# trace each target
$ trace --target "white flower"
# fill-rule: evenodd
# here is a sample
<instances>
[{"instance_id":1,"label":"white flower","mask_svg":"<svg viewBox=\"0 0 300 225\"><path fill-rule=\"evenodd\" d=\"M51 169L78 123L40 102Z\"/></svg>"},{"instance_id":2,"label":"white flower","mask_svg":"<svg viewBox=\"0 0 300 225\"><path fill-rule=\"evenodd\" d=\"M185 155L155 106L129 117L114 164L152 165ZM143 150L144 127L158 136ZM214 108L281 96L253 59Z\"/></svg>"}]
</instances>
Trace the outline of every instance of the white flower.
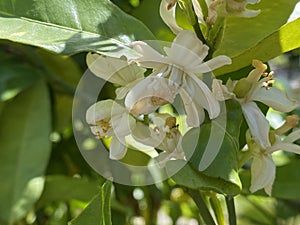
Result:
<instances>
[{"instance_id":1,"label":"white flower","mask_svg":"<svg viewBox=\"0 0 300 225\"><path fill-rule=\"evenodd\" d=\"M162 151L156 158L162 168L168 160L175 159L184 159L184 152L182 148L182 136L177 127L176 118L171 116L167 114L159 114L154 117L153 120L154 125L150 128L140 123L137 124L136 128L133 132L133 138L144 145L151 146Z\"/></svg>"},{"instance_id":2,"label":"white flower","mask_svg":"<svg viewBox=\"0 0 300 225\"><path fill-rule=\"evenodd\" d=\"M220 101L232 98L240 102L244 116L250 129L251 134L256 142L263 148L270 147L269 136L270 124L254 101L259 101L276 110L283 112L289 112L296 108L296 101L288 98L288 96L278 89L274 87L270 88L269 85L273 83L273 73L265 73L267 66L260 61L254 59L252 64L255 68L249 74L247 78L243 78L238 81L234 81L228 80L226 86L222 85L222 80L213 79L213 92L216 98ZM264 77L260 79L262 75Z\"/></svg>"},{"instance_id":3,"label":"white flower","mask_svg":"<svg viewBox=\"0 0 300 225\"><path fill-rule=\"evenodd\" d=\"M272 153L273 153L279 150L283 150L289 152L300 154L300 146L293 143L300 138L300 129L294 131L287 136L282 140L279 135L275 134L277 130L270 132L271 140L272 143L270 147L264 148L259 147L255 142L247 140L249 148L253 154L253 161L251 167L251 182L250 191L254 192L260 189L264 188L267 194L271 195L273 183L274 183L276 170L276 166L272 158Z\"/></svg>"},{"instance_id":4,"label":"white flower","mask_svg":"<svg viewBox=\"0 0 300 225\"><path fill-rule=\"evenodd\" d=\"M206 62L203 62L208 53L208 46L204 45L196 36L194 32L186 30L182 30L175 38L170 48L166 47L164 48L166 55L161 54L144 42L140 41L134 42L132 43L133 47L142 57L131 59L143 66L154 69L154 74L163 77L168 77L171 86L177 85L180 89L179 92L185 104L187 115L190 118L188 126L196 127L200 125L202 116L197 116L189 115L189 112L194 112L196 107L199 111L200 115L204 114L203 109L207 109L210 119L216 118L220 112L220 107L218 102L214 97L212 93L205 83L195 75L209 72L224 65L231 63L231 59L226 56L218 56Z\"/></svg>"},{"instance_id":5,"label":"white flower","mask_svg":"<svg viewBox=\"0 0 300 225\"><path fill-rule=\"evenodd\" d=\"M138 116L151 113L155 111L158 107L166 104L173 103L175 97L178 92L178 88L174 85L169 85L167 79L160 77L150 75L146 78L135 85L128 93L125 99L125 106L133 115Z\"/></svg>"},{"instance_id":6,"label":"white flower","mask_svg":"<svg viewBox=\"0 0 300 225\"><path fill-rule=\"evenodd\" d=\"M96 137L100 139L105 138L112 137L110 144L110 158L118 160L124 157L126 153L126 149L125 136L129 135L135 126L135 119L129 115L126 109L117 103L110 99L106 100L100 101L94 104L87 110L86 115L86 119L87 123L91 126L91 131Z\"/></svg>"},{"instance_id":7,"label":"white flower","mask_svg":"<svg viewBox=\"0 0 300 225\"><path fill-rule=\"evenodd\" d=\"M101 78L110 82L122 86L116 89L117 99L121 99L125 97L127 93L133 86L144 78L144 72L147 71L143 68L139 67L134 63L129 64L126 60L119 59L91 53L88 53L86 59L88 67L95 75Z\"/></svg>"}]
</instances>

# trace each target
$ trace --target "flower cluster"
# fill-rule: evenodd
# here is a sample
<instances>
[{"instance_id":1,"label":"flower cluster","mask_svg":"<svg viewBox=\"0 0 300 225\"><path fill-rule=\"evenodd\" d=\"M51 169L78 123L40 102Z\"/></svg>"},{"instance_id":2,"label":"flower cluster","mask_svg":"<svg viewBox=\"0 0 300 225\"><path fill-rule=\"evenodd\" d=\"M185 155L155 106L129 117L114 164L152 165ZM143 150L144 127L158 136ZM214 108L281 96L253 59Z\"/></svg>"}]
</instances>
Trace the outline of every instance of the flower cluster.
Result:
<instances>
[{"instance_id":1,"label":"flower cluster","mask_svg":"<svg viewBox=\"0 0 300 225\"><path fill-rule=\"evenodd\" d=\"M173 159L185 159L184 149L182 148L183 130L178 124L178 120L185 123L188 128L195 127L200 127L204 120L212 120L219 117L221 110L220 103L230 99L240 103L242 112L249 129L246 135L248 150L252 159L251 173L252 177L250 191L255 191L263 188L270 195L275 177L275 165L272 159L272 153L281 149L291 152L300 154L300 147L292 142L300 139L300 130L295 130L282 139L282 135L296 126L299 118L294 116L288 117L286 124L275 130L271 130L269 122L257 103L259 102L278 111L287 113L295 109L297 103L280 90L274 87L273 72L267 72L267 66L258 60L253 60L252 64L254 68L249 74L238 80L233 80L229 78L225 84L220 79L213 79L207 82L208 74L220 67L231 64L231 60L228 56L222 55L214 57L199 27L198 22L211 29L219 18L231 16L254 17L261 11L246 9L247 4L256 4L260 0L217 0L213 1L183 0L162 0L160 7L160 13L163 20L176 35L170 46L151 45L143 41L135 41L130 44L136 55L125 56L126 59L113 58L93 53L87 54L87 63L90 70L97 76L115 85L116 98L103 100L96 103L87 110L86 119L91 128L92 133L99 139L110 138L110 158L117 160L124 158L128 146L133 149L141 150L140 146L149 146L157 151L156 159L160 166L164 166L167 161ZM176 22L175 10L177 4L189 14L191 9L194 16L188 18L197 20L195 31L182 29ZM178 114L185 114L184 118Z\"/></svg>"},{"instance_id":2,"label":"flower cluster","mask_svg":"<svg viewBox=\"0 0 300 225\"><path fill-rule=\"evenodd\" d=\"M182 135L176 123L176 118L170 110L168 114L158 112L161 106L172 104L176 98L181 99L186 115L186 122L189 127L199 127L204 120L206 110L210 119L218 117L220 110L220 106L211 89L201 78L203 74L230 63L231 59L226 56L218 56L210 60L203 61L208 54L208 47L201 42L192 31L183 30L176 37L170 47L164 47L165 54L161 54L145 42L137 41L132 43L132 48L141 56L125 60L94 54L87 54L87 63L89 68L95 75L116 85L116 100L109 99L97 102L87 110L86 119L97 138L111 138L110 145L110 159L120 159L126 155L126 146L131 144L126 142L126 136L131 136L136 141L145 145L153 147L160 152L157 159L162 165L171 158L184 159L184 153L181 145ZM148 75L144 75L149 69L153 71Z\"/></svg>"}]
</instances>

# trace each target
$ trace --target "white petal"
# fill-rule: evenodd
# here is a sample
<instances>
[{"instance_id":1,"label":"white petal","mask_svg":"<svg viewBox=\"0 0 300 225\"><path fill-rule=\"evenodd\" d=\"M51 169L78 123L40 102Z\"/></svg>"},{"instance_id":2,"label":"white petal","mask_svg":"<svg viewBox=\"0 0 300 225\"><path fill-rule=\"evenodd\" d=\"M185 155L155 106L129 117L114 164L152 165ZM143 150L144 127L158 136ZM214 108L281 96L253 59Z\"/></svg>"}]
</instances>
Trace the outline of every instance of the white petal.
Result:
<instances>
[{"instance_id":1,"label":"white petal","mask_svg":"<svg viewBox=\"0 0 300 225\"><path fill-rule=\"evenodd\" d=\"M160 6L160 15L162 19L165 23L172 31L172 32L176 34L180 32L182 29L183 28L179 27L176 21L176 1L164 0L162 0Z\"/></svg>"},{"instance_id":2,"label":"white petal","mask_svg":"<svg viewBox=\"0 0 300 225\"><path fill-rule=\"evenodd\" d=\"M198 1L199 0L192 0L193 7L196 14L198 18L198 22L203 23L201 24L205 24L203 17L202 10Z\"/></svg>"},{"instance_id":3,"label":"white petal","mask_svg":"<svg viewBox=\"0 0 300 225\"><path fill-rule=\"evenodd\" d=\"M133 114L137 116L144 114L148 114L156 110L160 106L168 103L172 103L178 91L177 87L169 85L169 82L165 78L154 76L148 76L147 78L135 85L127 95L125 99L125 105L128 110ZM154 99L158 100L155 102L152 100Z\"/></svg>"},{"instance_id":4,"label":"white petal","mask_svg":"<svg viewBox=\"0 0 300 225\"><path fill-rule=\"evenodd\" d=\"M297 104L296 100L291 99L284 93L280 90L274 87L271 87L268 91L264 88L260 88L255 92L253 96L253 100L259 101L271 107L276 110L283 112L289 112L295 109L297 105Z\"/></svg>"},{"instance_id":5,"label":"white petal","mask_svg":"<svg viewBox=\"0 0 300 225\"><path fill-rule=\"evenodd\" d=\"M188 126L193 127L199 127L200 125L204 120L205 114L203 108L197 108L197 106L187 92L183 89L180 91L180 95L184 104L185 109L187 116L187 122Z\"/></svg>"},{"instance_id":6,"label":"white petal","mask_svg":"<svg viewBox=\"0 0 300 225\"><path fill-rule=\"evenodd\" d=\"M153 147L157 147L163 140L165 136L164 134L157 133L152 129L145 125L141 123L137 123L135 128L132 133L132 137L137 141L145 145Z\"/></svg>"},{"instance_id":7,"label":"white petal","mask_svg":"<svg viewBox=\"0 0 300 225\"><path fill-rule=\"evenodd\" d=\"M230 92L226 86L222 84L222 80L214 79L213 80L212 87L212 91L215 97L218 101L224 101L228 99L230 99L234 97L234 94Z\"/></svg>"},{"instance_id":8,"label":"white petal","mask_svg":"<svg viewBox=\"0 0 300 225\"><path fill-rule=\"evenodd\" d=\"M166 66L166 58L150 46L146 43L142 41L134 41L136 42L132 42L132 48L142 56L138 58L129 59L138 63L139 64L149 68L153 68L160 69L161 67L168 66L167 64Z\"/></svg>"},{"instance_id":9,"label":"white petal","mask_svg":"<svg viewBox=\"0 0 300 225\"><path fill-rule=\"evenodd\" d=\"M172 43L171 48L164 48L172 64L174 64L180 67L184 70L187 71L196 66L202 63L203 59L207 56L209 47L205 45L199 40L194 32L189 30L184 30L179 33L176 37Z\"/></svg>"},{"instance_id":10,"label":"white petal","mask_svg":"<svg viewBox=\"0 0 300 225\"><path fill-rule=\"evenodd\" d=\"M269 137L269 132L270 126L268 121L257 105L253 102L248 102L250 103L241 104L242 108L243 114L246 120L252 136L257 144L264 149L265 149L270 146Z\"/></svg>"},{"instance_id":11,"label":"white petal","mask_svg":"<svg viewBox=\"0 0 300 225\"><path fill-rule=\"evenodd\" d=\"M121 99L125 98L125 97L130 90L139 82L144 78L140 78L138 79L137 79L129 83L123 87L117 88L115 92L116 92L116 97L117 99Z\"/></svg>"},{"instance_id":12,"label":"white petal","mask_svg":"<svg viewBox=\"0 0 300 225\"><path fill-rule=\"evenodd\" d=\"M86 58L87 64L90 70L97 76L101 78L110 82L124 86L129 83L144 76L145 69L137 66L135 63L128 64L126 60L119 59L96 54L88 53Z\"/></svg>"},{"instance_id":13,"label":"white petal","mask_svg":"<svg viewBox=\"0 0 300 225\"><path fill-rule=\"evenodd\" d=\"M198 78L193 74L189 74L186 78L186 84L185 88L188 93L193 99L193 101L197 104L201 106L208 111L210 119L213 119L217 117L220 113L220 107L219 103L216 99L211 91L203 81Z\"/></svg>"},{"instance_id":14,"label":"white petal","mask_svg":"<svg viewBox=\"0 0 300 225\"><path fill-rule=\"evenodd\" d=\"M201 64L197 66L192 69L192 72L197 73L204 73L212 71L225 65L228 65L232 63L232 60L228 57L224 55L220 55L220 56L215 57L208 61Z\"/></svg>"},{"instance_id":15,"label":"white petal","mask_svg":"<svg viewBox=\"0 0 300 225\"><path fill-rule=\"evenodd\" d=\"M260 189L265 188L266 193L271 196L271 190L273 183L275 179L276 167L271 157L269 156L261 155L259 156L255 156L252 163L251 168L251 181L250 192L254 192Z\"/></svg>"},{"instance_id":16,"label":"white petal","mask_svg":"<svg viewBox=\"0 0 300 225\"><path fill-rule=\"evenodd\" d=\"M108 100L106 100L100 101L94 104L90 107L88 109L86 113L86 120L88 124L96 124L96 122L105 119L110 119L111 117L111 112L114 101L110 99Z\"/></svg>"},{"instance_id":17,"label":"white petal","mask_svg":"<svg viewBox=\"0 0 300 225\"><path fill-rule=\"evenodd\" d=\"M115 136L123 138L124 137L130 134L135 127L135 119L126 112L122 113L124 114L117 115L113 117L112 116L111 122L112 128L114 132Z\"/></svg>"},{"instance_id":18,"label":"white petal","mask_svg":"<svg viewBox=\"0 0 300 225\"><path fill-rule=\"evenodd\" d=\"M283 150L288 152L297 153L295 154L300 154L300 146L296 144L289 143L283 142L278 142L276 143L269 148L267 150L268 153L272 153L279 150Z\"/></svg>"},{"instance_id":19,"label":"white petal","mask_svg":"<svg viewBox=\"0 0 300 225\"><path fill-rule=\"evenodd\" d=\"M300 129L296 130L292 132L286 137L285 137L283 142L287 143L291 143L295 142L295 141L300 139Z\"/></svg>"},{"instance_id":20,"label":"white petal","mask_svg":"<svg viewBox=\"0 0 300 225\"><path fill-rule=\"evenodd\" d=\"M120 139L116 137L114 137L111 139L110 146L110 150L109 155L110 153L110 158L114 160L118 160L123 158L125 156L127 148L126 149L126 145L122 144L125 143L125 137L124 140L120 141Z\"/></svg>"}]
</instances>

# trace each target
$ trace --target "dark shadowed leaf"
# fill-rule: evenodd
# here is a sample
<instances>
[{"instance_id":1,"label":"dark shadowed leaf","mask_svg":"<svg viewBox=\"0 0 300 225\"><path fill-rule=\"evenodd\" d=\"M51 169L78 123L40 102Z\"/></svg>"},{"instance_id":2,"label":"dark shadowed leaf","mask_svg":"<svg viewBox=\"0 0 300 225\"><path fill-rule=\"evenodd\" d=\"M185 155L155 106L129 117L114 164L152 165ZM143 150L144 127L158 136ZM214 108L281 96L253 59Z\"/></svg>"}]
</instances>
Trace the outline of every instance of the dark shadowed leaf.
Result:
<instances>
[{"instance_id":1,"label":"dark shadowed leaf","mask_svg":"<svg viewBox=\"0 0 300 225\"><path fill-rule=\"evenodd\" d=\"M32 87L21 93L10 102L6 103L0 118L0 137L1 145L0 156L1 160L0 169L0 175L1 179L0 192L5 194L0 195L0 218L9 223L17 220L24 216L37 200L40 196L42 192L44 184L44 174L48 161L51 148L51 144L49 138L51 127L50 105L47 87L44 82L39 81Z\"/></svg>"}]
</instances>

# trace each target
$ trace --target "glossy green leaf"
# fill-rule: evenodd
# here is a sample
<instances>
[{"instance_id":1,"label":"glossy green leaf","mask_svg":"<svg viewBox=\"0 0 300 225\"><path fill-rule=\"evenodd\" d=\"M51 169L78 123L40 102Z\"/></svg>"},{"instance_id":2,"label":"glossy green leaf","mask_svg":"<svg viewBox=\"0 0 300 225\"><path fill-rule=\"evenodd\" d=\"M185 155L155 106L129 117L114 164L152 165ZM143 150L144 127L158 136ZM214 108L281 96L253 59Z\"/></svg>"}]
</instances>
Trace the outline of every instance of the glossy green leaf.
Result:
<instances>
[{"instance_id":1,"label":"glossy green leaf","mask_svg":"<svg viewBox=\"0 0 300 225\"><path fill-rule=\"evenodd\" d=\"M69 177L61 175L54 175L52 176L47 176L45 181L44 190L38 202L38 207L40 207L53 202L68 201L74 199L87 202L95 195L97 194L98 188L98 182L94 180L90 180L86 178L79 178Z\"/></svg>"},{"instance_id":2,"label":"glossy green leaf","mask_svg":"<svg viewBox=\"0 0 300 225\"><path fill-rule=\"evenodd\" d=\"M40 47L56 53L67 54L72 54L83 51L95 51L106 52L111 51L118 55L118 51L123 51L124 44L128 44L131 40L137 40L154 39L154 37L148 29L138 20L126 14L108 0L69 0L65 1L57 0L17 0L13 1L7 0L0 1L0 23L1 29L0 34L0 38Z\"/></svg>"},{"instance_id":3,"label":"glossy green leaf","mask_svg":"<svg viewBox=\"0 0 300 225\"><path fill-rule=\"evenodd\" d=\"M110 181L106 181L102 186L99 194L95 196L95 197L91 202L80 215L69 223L69 225L85 225L89 224L98 225L111 225L111 218L110 201L112 182Z\"/></svg>"},{"instance_id":4,"label":"glossy green leaf","mask_svg":"<svg viewBox=\"0 0 300 225\"><path fill-rule=\"evenodd\" d=\"M174 176L173 174L172 178L176 183L177 184L186 187L194 189L213 190L216 192L231 195L236 195L241 192L240 191L240 187L230 182L225 181L224 179L208 176L203 173L199 171L196 171L189 163L182 167ZM167 164L167 170L173 171L175 167L176 170L178 166L176 161L169 161Z\"/></svg>"},{"instance_id":5,"label":"glossy green leaf","mask_svg":"<svg viewBox=\"0 0 300 225\"><path fill-rule=\"evenodd\" d=\"M38 71L33 67L28 64L20 62L16 62L12 60L9 59L7 60L0 61L0 101L5 101L14 97L19 93L30 86L31 85L39 79L40 75Z\"/></svg>"},{"instance_id":6,"label":"glossy green leaf","mask_svg":"<svg viewBox=\"0 0 300 225\"><path fill-rule=\"evenodd\" d=\"M283 26L278 30L261 40L253 46L252 46L245 51L239 54L232 57L232 64L227 66L222 67L222 68L215 71L214 72L215 75L223 74L238 70L251 64L253 59L258 59L265 62L273 58L282 54L283 53L300 47L300 29L299 31L300 23L300 19L297 19Z\"/></svg>"},{"instance_id":7,"label":"glossy green leaf","mask_svg":"<svg viewBox=\"0 0 300 225\"><path fill-rule=\"evenodd\" d=\"M215 53L215 55L225 54L231 57L237 56L254 46L259 42L277 30L286 23L296 4L299 0L279 0L275 1L271 0L264 0L257 4L253 5L252 9L260 9L261 13L255 17L251 18L229 17L226 21L225 29L223 38L221 44Z\"/></svg>"},{"instance_id":8,"label":"glossy green leaf","mask_svg":"<svg viewBox=\"0 0 300 225\"><path fill-rule=\"evenodd\" d=\"M241 184L237 172L238 167L237 164L237 154L239 150L239 137L241 124L243 120L242 114L239 103L232 100L226 101L226 110L224 105L222 111L218 118L200 126L200 129L192 129L183 137L183 147L185 151L189 156L189 161L194 169L209 177L221 179L236 186L237 190L241 188ZM223 188L221 184L219 188Z\"/></svg>"},{"instance_id":9,"label":"glossy green leaf","mask_svg":"<svg viewBox=\"0 0 300 225\"><path fill-rule=\"evenodd\" d=\"M10 102L6 103L0 118L0 135L1 147L0 156L1 160L0 169L0 175L1 179L0 192L5 194L0 195L0 218L5 221L12 222L17 220L24 216L37 200L40 196L42 192L44 184L44 174L48 161L51 148L49 137L51 129L50 112L50 105L47 87L44 82L40 81L27 90L21 93Z\"/></svg>"}]
</instances>

